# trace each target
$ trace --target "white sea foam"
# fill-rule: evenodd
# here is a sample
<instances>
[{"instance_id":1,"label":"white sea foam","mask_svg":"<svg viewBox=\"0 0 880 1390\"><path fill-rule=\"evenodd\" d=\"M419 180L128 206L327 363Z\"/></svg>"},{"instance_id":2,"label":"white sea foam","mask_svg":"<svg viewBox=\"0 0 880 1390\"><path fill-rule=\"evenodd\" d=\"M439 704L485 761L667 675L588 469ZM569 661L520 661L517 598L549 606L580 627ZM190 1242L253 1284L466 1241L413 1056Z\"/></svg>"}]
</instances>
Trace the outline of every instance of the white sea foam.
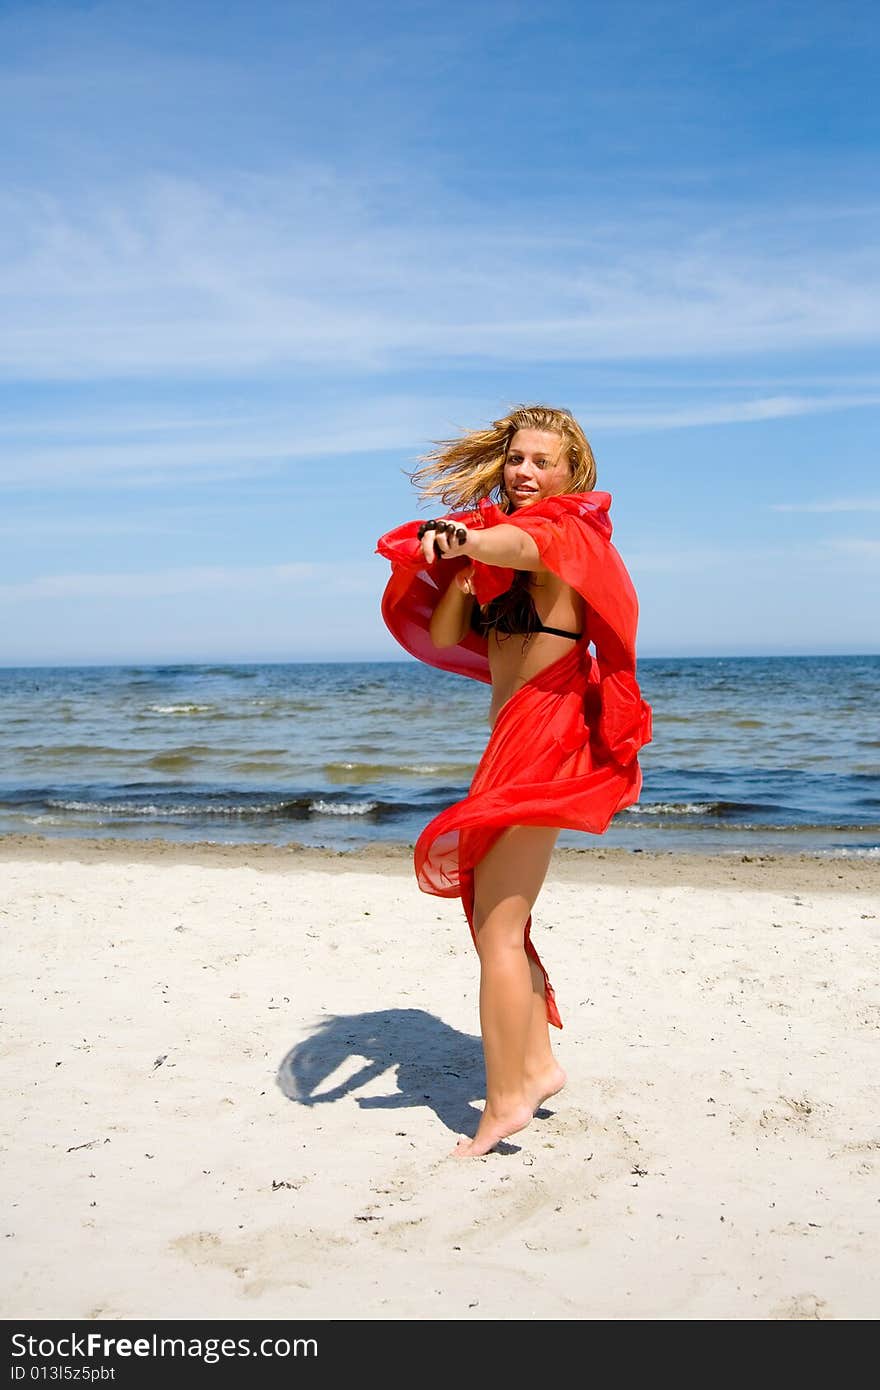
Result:
<instances>
[{"instance_id":1,"label":"white sea foam","mask_svg":"<svg viewBox=\"0 0 880 1390\"><path fill-rule=\"evenodd\" d=\"M173 705L152 705L147 707L148 712L164 714L188 714L204 712L214 712L214 706L208 705L188 703Z\"/></svg>"},{"instance_id":2,"label":"white sea foam","mask_svg":"<svg viewBox=\"0 0 880 1390\"><path fill-rule=\"evenodd\" d=\"M364 815L374 810L378 804L377 802L353 803L331 803L319 799L309 803L309 811L325 815Z\"/></svg>"},{"instance_id":3,"label":"white sea foam","mask_svg":"<svg viewBox=\"0 0 880 1390\"><path fill-rule=\"evenodd\" d=\"M386 776L407 773L419 775L431 775L442 774L448 776L460 775L471 770L471 764L450 764L368 763L348 761L327 764L328 773L349 772L366 774L373 778L381 774Z\"/></svg>"},{"instance_id":4,"label":"white sea foam","mask_svg":"<svg viewBox=\"0 0 880 1390\"><path fill-rule=\"evenodd\" d=\"M108 803L58 800L52 798L46 803L55 809L112 815L121 813L131 816L179 817L184 816L229 816L257 814L283 810L284 803L277 802L232 806L188 805L161 806L153 803L140 803L120 802Z\"/></svg>"},{"instance_id":5,"label":"white sea foam","mask_svg":"<svg viewBox=\"0 0 880 1390\"><path fill-rule=\"evenodd\" d=\"M663 814L707 814L713 810L714 803L699 802L701 803L665 803L643 804L631 806L624 809L640 815Z\"/></svg>"}]
</instances>

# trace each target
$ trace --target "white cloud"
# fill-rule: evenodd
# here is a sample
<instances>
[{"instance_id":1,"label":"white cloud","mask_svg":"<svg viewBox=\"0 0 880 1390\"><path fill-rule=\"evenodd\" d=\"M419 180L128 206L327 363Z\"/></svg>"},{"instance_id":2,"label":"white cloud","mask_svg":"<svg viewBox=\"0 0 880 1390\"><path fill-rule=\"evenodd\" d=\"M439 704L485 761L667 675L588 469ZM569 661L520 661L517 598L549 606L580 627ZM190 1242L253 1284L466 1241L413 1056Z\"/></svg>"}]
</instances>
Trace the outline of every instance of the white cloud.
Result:
<instances>
[{"instance_id":1,"label":"white cloud","mask_svg":"<svg viewBox=\"0 0 880 1390\"><path fill-rule=\"evenodd\" d=\"M741 228L679 231L699 220L695 208L664 226L567 219L553 235L529 235L502 211L450 206L443 227L413 211L379 210L341 178L311 168L272 178L241 177L212 187L179 178L151 178L86 197L76 209L41 190L7 194L0 205L0 295L6 327L0 347L0 373L12 379L78 379L195 373L245 373L303 364L364 370L462 363L663 359L876 342L880 323L877 254L859 240L831 256L799 245L800 228L762 243L760 222L744 242Z\"/></svg>"},{"instance_id":2,"label":"white cloud","mask_svg":"<svg viewBox=\"0 0 880 1390\"><path fill-rule=\"evenodd\" d=\"M120 422L115 426L116 438L88 439L91 416L80 421L68 415L65 424L76 442L62 441L51 422L44 438L42 419L19 427L0 452L0 483L19 485L58 481L70 485L88 484L97 479L111 479L118 486L179 482L186 473L204 480L275 472L291 460L397 449L414 449L424 444L432 419L448 427L448 417L435 401L426 402L417 397L376 396L330 409L307 404L280 418L248 412L218 420L212 412L206 415L202 428L192 417L178 438L166 420L157 431L158 437L150 439L139 422L129 430Z\"/></svg>"},{"instance_id":3,"label":"white cloud","mask_svg":"<svg viewBox=\"0 0 880 1390\"><path fill-rule=\"evenodd\" d=\"M106 598L124 600L165 597L211 591L234 590L236 594L249 593L312 581L319 572L323 572L324 583L338 573L333 568L307 563L294 563L250 567L199 566L175 568L152 572L128 573L98 573L80 572L38 576L25 580L0 585L0 602L81 598Z\"/></svg>"},{"instance_id":4,"label":"white cloud","mask_svg":"<svg viewBox=\"0 0 880 1390\"><path fill-rule=\"evenodd\" d=\"M828 538L822 543L827 547L845 556L851 556L857 559L865 559L869 561L880 560L880 539L866 538Z\"/></svg>"},{"instance_id":5,"label":"white cloud","mask_svg":"<svg viewBox=\"0 0 880 1390\"><path fill-rule=\"evenodd\" d=\"M582 413L592 425L608 430L670 429L732 423L748 423L876 405L880 405L880 393L870 395L840 394L813 397L803 396L779 396L739 401L690 402L682 406L665 409L654 408L613 410L591 409Z\"/></svg>"},{"instance_id":6,"label":"white cloud","mask_svg":"<svg viewBox=\"0 0 880 1390\"><path fill-rule=\"evenodd\" d=\"M859 538L825 537L816 541L777 545L736 546L721 543L708 547L675 546L668 549L653 550L628 547L625 555L627 567L637 582L647 575L679 575L685 580L702 575L735 576L737 584L745 574L751 581L759 577L771 579L778 585L783 579L786 590L799 583L815 584L817 573L845 572L852 567L852 562L871 564L880 557L880 540ZM817 557L817 547L821 547L822 557Z\"/></svg>"},{"instance_id":7,"label":"white cloud","mask_svg":"<svg viewBox=\"0 0 880 1390\"><path fill-rule=\"evenodd\" d=\"M33 487L39 485L89 486L97 480L109 480L119 489L179 483L189 476L203 482L278 473L299 460L404 450L414 458L431 439L444 438L485 413L485 403L467 399L374 394L367 398L354 396L332 409L305 401L285 416L249 412L223 417L207 411L202 422L191 414L178 436L171 420L161 419L152 433L138 417L126 428L121 416L112 426L99 422L94 439L88 436L96 424L91 414L56 422L43 416L17 426L6 421L6 441L0 448L0 485ZM718 425L758 423L770 419L844 410L880 404L880 395L837 393L821 395L781 395L741 400L687 401L677 405L605 406L588 400L571 402L573 410L590 431L622 432L657 431ZM806 504L778 504L777 510L812 509Z\"/></svg>"},{"instance_id":8,"label":"white cloud","mask_svg":"<svg viewBox=\"0 0 880 1390\"><path fill-rule=\"evenodd\" d=\"M818 513L858 513L880 511L880 497L869 497L860 499L836 498L813 501L779 503L770 505L770 510L783 512Z\"/></svg>"},{"instance_id":9,"label":"white cloud","mask_svg":"<svg viewBox=\"0 0 880 1390\"><path fill-rule=\"evenodd\" d=\"M778 574L782 567L793 572L800 562L812 563L812 550L804 545L778 546L734 546L720 544L690 547L675 545L657 550L640 550L635 547L627 548L625 559L627 567L636 578L650 574L663 574L693 576L718 572L721 576L764 573Z\"/></svg>"},{"instance_id":10,"label":"white cloud","mask_svg":"<svg viewBox=\"0 0 880 1390\"><path fill-rule=\"evenodd\" d=\"M15 521L0 522L0 536L11 537L17 541L39 538L69 539L73 538L102 536L115 538L120 535L186 535L192 531L196 518L187 525L156 517L152 520L134 520L122 515L113 518L41 516L18 516Z\"/></svg>"}]
</instances>

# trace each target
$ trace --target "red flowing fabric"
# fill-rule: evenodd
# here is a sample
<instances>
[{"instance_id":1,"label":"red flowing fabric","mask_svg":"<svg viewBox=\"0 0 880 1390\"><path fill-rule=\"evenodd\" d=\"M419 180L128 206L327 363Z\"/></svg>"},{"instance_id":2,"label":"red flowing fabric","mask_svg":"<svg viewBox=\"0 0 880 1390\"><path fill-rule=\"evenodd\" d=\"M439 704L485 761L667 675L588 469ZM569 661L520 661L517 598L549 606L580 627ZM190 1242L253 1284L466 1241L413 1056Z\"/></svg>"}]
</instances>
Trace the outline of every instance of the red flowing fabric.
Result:
<instances>
[{"instance_id":1,"label":"red flowing fabric","mask_svg":"<svg viewBox=\"0 0 880 1390\"><path fill-rule=\"evenodd\" d=\"M421 890L440 897L460 897L474 939L474 870L505 828L515 825L545 826L603 833L616 812L638 800L642 780L636 754L652 737L651 709L641 697L635 674L638 606L634 587L611 540L610 493L592 492L552 497L508 515L486 500L475 511L450 514L476 530L504 523L524 530L536 543L543 564L585 599L584 636L564 655L526 683L502 706L466 798L438 815L421 834L415 847L415 872ZM389 630L406 650L429 665L490 682L487 639L469 630L459 645L438 651L430 640L429 627L433 609L458 569L472 563L467 557L425 563L417 536L420 521L412 521L380 538L377 550L391 562L392 572L383 597L382 613ZM515 571L474 561L473 588L481 605L509 589ZM562 1026L550 981L530 939L531 916L525 926L524 946L544 976L548 1022Z\"/></svg>"}]
</instances>

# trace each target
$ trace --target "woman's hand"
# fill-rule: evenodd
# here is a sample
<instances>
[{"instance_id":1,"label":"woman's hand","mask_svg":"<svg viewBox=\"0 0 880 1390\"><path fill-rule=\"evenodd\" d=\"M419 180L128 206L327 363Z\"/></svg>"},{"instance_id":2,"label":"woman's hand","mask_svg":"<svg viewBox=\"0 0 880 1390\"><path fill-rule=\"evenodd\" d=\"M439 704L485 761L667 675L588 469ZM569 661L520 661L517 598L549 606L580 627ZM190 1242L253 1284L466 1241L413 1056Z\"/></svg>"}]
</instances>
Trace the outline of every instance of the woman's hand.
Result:
<instances>
[{"instance_id":1,"label":"woman's hand","mask_svg":"<svg viewBox=\"0 0 880 1390\"><path fill-rule=\"evenodd\" d=\"M469 539L468 528L456 522L441 519L426 521L420 525L417 534L425 561L430 563L437 559L451 558L462 553Z\"/></svg>"},{"instance_id":2,"label":"woman's hand","mask_svg":"<svg viewBox=\"0 0 880 1390\"><path fill-rule=\"evenodd\" d=\"M494 566L539 572L543 568L539 549L534 539L518 527L510 524L500 524L489 528L467 527L456 521L442 519L422 522L417 533L423 557L426 563L463 556Z\"/></svg>"}]
</instances>

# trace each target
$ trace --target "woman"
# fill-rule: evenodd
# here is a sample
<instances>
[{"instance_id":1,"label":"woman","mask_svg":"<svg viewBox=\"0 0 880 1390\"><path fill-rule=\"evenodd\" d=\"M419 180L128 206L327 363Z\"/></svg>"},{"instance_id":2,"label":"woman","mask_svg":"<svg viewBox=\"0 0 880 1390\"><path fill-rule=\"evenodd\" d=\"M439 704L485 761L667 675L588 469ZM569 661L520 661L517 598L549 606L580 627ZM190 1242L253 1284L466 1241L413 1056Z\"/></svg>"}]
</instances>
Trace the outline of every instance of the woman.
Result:
<instances>
[{"instance_id":1,"label":"woman","mask_svg":"<svg viewBox=\"0 0 880 1390\"><path fill-rule=\"evenodd\" d=\"M651 738L651 714L634 680L637 597L610 539L609 494L593 491L597 471L589 444L571 413L544 406L519 407L493 425L437 447L413 477L426 497L438 496L454 511L439 520L405 525L381 538L377 549L393 563L382 616L403 647L427 663L492 683L491 736L466 799L436 817L418 839L414 858L420 888L437 896L460 896L481 963L480 1018L486 1068L486 1105L475 1136L455 1149L460 1156L479 1156L527 1125L542 1102L562 1088L565 1077L551 1050L548 1022L561 1027L553 990L530 938L531 911L542 885L560 827L604 832L614 813L637 800L642 783L636 753Z\"/></svg>"}]
</instances>

